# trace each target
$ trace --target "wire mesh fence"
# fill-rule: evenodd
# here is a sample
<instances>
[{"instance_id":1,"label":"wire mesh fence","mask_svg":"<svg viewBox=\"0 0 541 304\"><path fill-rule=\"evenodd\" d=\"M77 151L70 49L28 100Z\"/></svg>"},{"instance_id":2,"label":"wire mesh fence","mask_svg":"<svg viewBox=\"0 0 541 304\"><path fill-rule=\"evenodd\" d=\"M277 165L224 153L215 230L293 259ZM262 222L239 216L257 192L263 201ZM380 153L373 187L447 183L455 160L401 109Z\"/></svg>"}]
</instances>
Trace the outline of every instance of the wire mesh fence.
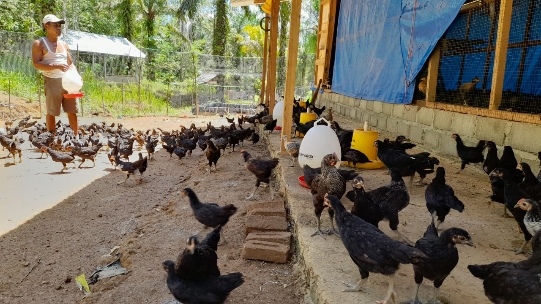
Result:
<instances>
[{"instance_id":1,"label":"wire mesh fence","mask_svg":"<svg viewBox=\"0 0 541 304\"><path fill-rule=\"evenodd\" d=\"M500 1L478 1L479 5L459 15L446 32L440 41L441 51L436 92L436 102L482 108L489 108L499 19ZM541 0L514 0L512 8L511 26L507 48L506 67L504 73L503 93L497 109L516 112L537 114L541 112ZM427 67L424 67L417 79L418 83L426 83ZM416 98L424 98L421 84L421 92L417 92Z\"/></svg>"},{"instance_id":2,"label":"wire mesh fence","mask_svg":"<svg viewBox=\"0 0 541 304\"><path fill-rule=\"evenodd\" d=\"M200 54L189 52L161 52L149 49L141 49L138 57L116 55L84 51L84 47L71 46L71 54L75 65L85 81L82 90L86 95L80 100L80 111L82 115L98 114L121 115L176 115L182 112L195 112L195 104L199 103L201 111L225 113L251 112L260 101L259 96L263 66L262 58L231 57ZM29 34L0 32L0 39L7 43L0 45L0 91L10 96L15 96L34 103L43 95L43 82L41 74L36 71L31 62L31 53L32 43L36 38ZM314 55L304 54L299 58L296 95L300 97L309 91L314 62ZM284 86L282 80L282 86L277 87L277 96L283 95ZM280 62L286 60L279 57Z\"/></svg>"}]
</instances>

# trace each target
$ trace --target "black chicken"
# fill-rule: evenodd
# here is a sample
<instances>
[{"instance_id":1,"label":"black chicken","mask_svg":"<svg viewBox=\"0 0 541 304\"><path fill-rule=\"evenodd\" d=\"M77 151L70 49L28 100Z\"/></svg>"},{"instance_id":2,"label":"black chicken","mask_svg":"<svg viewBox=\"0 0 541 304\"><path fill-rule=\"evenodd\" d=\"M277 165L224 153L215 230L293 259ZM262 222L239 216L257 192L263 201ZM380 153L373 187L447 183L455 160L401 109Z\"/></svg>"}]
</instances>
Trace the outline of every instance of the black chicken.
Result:
<instances>
[{"instance_id":1,"label":"black chicken","mask_svg":"<svg viewBox=\"0 0 541 304\"><path fill-rule=\"evenodd\" d=\"M260 137L259 134L255 133L252 133L251 137L250 138L250 139L252 142L254 146L257 142L259 142Z\"/></svg>"},{"instance_id":2,"label":"black chicken","mask_svg":"<svg viewBox=\"0 0 541 304\"><path fill-rule=\"evenodd\" d=\"M167 272L167 285L171 293L177 300L187 304L193 303L202 304L220 304L225 302L230 292L244 283L244 280L241 273L233 273L217 277L211 276L203 277L193 281L189 280L181 280L175 271L175 262L168 260L163 263L164 270Z\"/></svg>"},{"instance_id":3,"label":"black chicken","mask_svg":"<svg viewBox=\"0 0 541 304\"><path fill-rule=\"evenodd\" d=\"M162 146L166 151L166 152L170 154L170 157L172 157L172 155L175 149L175 145L172 145L162 144Z\"/></svg>"},{"instance_id":4,"label":"black chicken","mask_svg":"<svg viewBox=\"0 0 541 304\"><path fill-rule=\"evenodd\" d=\"M148 154L148 158L151 160L153 159L153 155L155 152L156 145L158 144L158 139L153 139L152 136L147 136L145 147Z\"/></svg>"},{"instance_id":5,"label":"black chicken","mask_svg":"<svg viewBox=\"0 0 541 304\"><path fill-rule=\"evenodd\" d=\"M175 270L180 279L185 280L192 280L207 276L212 276L216 277L220 276L220 271L217 264L218 257L216 252L219 239L221 226L217 226L207 237L201 244L196 236L191 236L188 240L187 246L182 253L178 255ZM206 243L207 239L210 235L212 239L217 237L217 241L212 240L212 244L210 245Z\"/></svg>"},{"instance_id":6,"label":"black chicken","mask_svg":"<svg viewBox=\"0 0 541 304\"><path fill-rule=\"evenodd\" d=\"M233 204L230 204L222 207L214 203L204 203L200 202L197 196L193 190L189 188L185 188L180 192L184 195L189 197L190 205L197 220L203 225L215 228L219 225L224 226L229 220L232 215L236 213L237 209ZM222 236L223 239L223 233Z\"/></svg>"},{"instance_id":7,"label":"black chicken","mask_svg":"<svg viewBox=\"0 0 541 304\"><path fill-rule=\"evenodd\" d=\"M425 193L426 206L432 217L433 221L437 216L437 221L436 228L438 228L440 224L444 222L446 216L450 211L451 208L463 213L464 208L464 204L455 196L453 188L446 184L445 174L445 170L442 166L436 169L436 176L427 187Z\"/></svg>"},{"instance_id":8,"label":"black chicken","mask_svg":"<svg viewBox=\"0 0 541 304\"><path fill-rule=\"evenodd\" d=\"M115 155L115 162L118 167L127 174L126 177L124 181L117 183L120 184L124 184L131 174L134 174L135 171L139 169L140 166L143 161L141 158L135 161L136 162L121 161L119 155ZM133 180L137 183L139 181L135 180Z\"/></svg>"},{"instance_id":9,"label":"black chicken","mask_svg":"<svg viewBox=\"0 0 541 304\"><path fill-rule=\"evenodd\" d=\"M527 243L532 237L525 226L524 221L524 217L527 212L519 208L514 208L520 199L525 198L530 199L530 196L521 189L519 187L517 183L512 178L507 170L503 168L496 168L491 172L489 176L498 178L503 180L504 186L505 206L511 213L520 227L524 236L525 241L524 242L520 249L517 250L517 253L524 253L524 248Z\"/></svg>"},{"instance_id":10,"label":"black chicken","mask_svg":"<svg viewBox=\"0 0 541 304\"><path fill-rule=\"evenodd\" d=\"M491 173L494 169L498 167L499 163L499 158L497 154L497 148L495 143L491 141L487 141L485 145L487 149L487 154L485 159L483 163L483 169L484 171L487 175Z\"/></svg>"},{"instance_id":11,"label":"black chicken","mask_svg":"<svg viewBox=\"0 0 541 304\"><path fill-rule=\"evenodd\" d=\"M493 303L504 304L534 304L541 303L541 281L538 276L541 272L541 231L532 238L532 246L533 252L532 256L525 260L518 262L496 262L486 265L468 265L469 271L476 277L483 280L485 294Z\"/></svg>"},{"instance_id":12,"label":"black chicken","mask_svg":"<svg viewBox=\"0 0 541 304\"><path fill-rule=\"evenodd\" d=\"M413 246L413 243L409 239L398 230L399 218L397 214L409 204L410 198L404 182L398 171L394 168L391 168L391 182L388 186L383 186L368 192L365 191L363 178L360 175L353 179L352 184L354 189L345 196L352 201L354 205L351 212L365 221L379 228L379 222L385 219L389 220L389 227L404 241Z\"/></svg>"},{"instance_id":13,"label":"black chicken","mask_svg":"<svg viewBox=\"0 0 541 304\"><path fill-rule=\"evenodd\" d=\"M173 151L173 152L179 159L180 160L184 157L186 156L186 150L184 148L180 147L175 147Z\"/></svg>"},{"instance_id":14,"label":"black chicken","mask_svg":"<svg viewBox=\"0 0 541 304\"><path fill-rule=\"evenodd\" d=\"M248 200L253 199L256 191L259 187L261 182L266 183L269 187L271 198L272 201L274 196L272 187L270 184L270 178L273 169L277 166L279 162L279 158L274 158L270 160L258 159L252 159L250 154L246 151L242 149L241 153L245 162L245 166L247 170L256 176L256 182L254 191L245 199Z\"/></svg>"},{"instance_id":15,"label":"black chicken","mask_svg":"<svg viewBox=\"0 0 541 304\"><path fill-rule=\"evenodd\" d=\"M212 171L212 164L214 163L215 168L215 172L217 170L216 165L221 155L220 151L214 144L211 140L208 140L204 143L206 143L208 147L206 151L205 152L206 157L209 163L209 173L213 172Z\"/></svg>"},{"instance_id":16,"label":"black chicken","mask_svg":"<svg viewBox=\"0 0 541 304\"><path fill-rule=\"evenodd\" d=\"M336 219L342 241L352 260L358 266L361 276L361 280L355 285L344 291L360 291L363 284L366 282L370 272L375 273L380 273L389 277L389 286L385 298L380 303L388 303L389 299L395 299L396 294L394 291L394 276L401 263L407 264L411 263L415 264L428 257L422 251L397 241L391 239L377 228L358 217L353 215L346 210L340 201L338 197L331 195L325 195L324 204L333 209L336 214Z\"/></svg>"},{"instance_id":17,"label":"black chicken","mask_svg":"<svg viewBox=\"0 0 541 304\"><path fill-rule=\"evenodd\" d=\"M318 235L322 235L320 217L325 207L324 202L324 196L326 193L338 197L339 199L344 195L346 188L346 181L338 172L337 168L335 166L339 160L336 153L328 154L324 156L321 162L321 174L317 175L306 183L310 186L315 214L317 218L317 231L311 236ZM328 234L333 233L337 235L338 234L334 227L334 211L330 208L328 211L330 217L331 229L327 231Z\"/></svg>"},{"instance_id":18,"label":"black chicken","mask_svg":"<svg viewBox=\"0 0 541 304\"><path fill-rule=\"evenodd\" d=\"M531 235L535 235L539 231L541 230L541 214L538 202L534 200L528 199L520 199L515 206L515 208L520 208L526 212L524 219L524 224L526 228Z\"/></svg>"},{"instance_id":19,"label":"black chicken","mask_svg":"<svg viewBox=\"0 0 541 304\"><path fill-rule=\"evenodd\" d=\"M523 163L519 163L519 168L523 173L524 177L523 181L518 186L525 192L533 199L537 201L541 201L541 184L533 173L530 166L526 163L522 162Z\"/></svg>"},{"instance_id":20,"label":"black chicken","mask_svg":"<svg viewBox=\"0 0 541 304\"><path fill-rule=\"evenodd\" d=\"M451 228L444 231L438 237L438 232L433 219L422 238L416 242L415 247L426 254L428 258L413 266L415 281L417 285L415 296L413 303L418 303L418 292L424 277L434 282L433 303L438 303L437 296L439 288L443 283L446 278L455 267L459 260L458 251L456 247L457 244L464 244L470 246L475 247L468 232L459 228Z\"/></svg>"},{"instance_id":21,"label":"black chicken","mask_svg":"<svg viewBox=\"0 0 541 304\"><path fill-rule=\"evenodd\" d=\"M264 129L265 131L269 131L269 133L272 133L275 128L277 125L277 119L275 119L271 121L266 123Z\"/></svg>"},{"instance_id":22,"label":"black chicken","mask_svg":"<svg viewBox=\"0 0 541 304\"><path fill-rule=\"evenodd\" d=\"M356 167L357 162L358 163L366 163L371 162L365 154L360 151L353 149L348 149L342 156L341 160L343 161L347 161L349 166L351 167L351 163L353 163L353 167Z\"/></svg>"},{"instance_id":23,"label":"black chicken","mask_svg":"<svg viewBox=\"0 0 541 304\"><path fill-rule=\"evenodd\" d=\"M460 173L464 169L467 164L474 163L482 163L484 160L483 150L484 150L486 141L482 140L479 141L476 147L465 146L460 136L456 133L451 135L456 141L457 153L462 162L461 163L461 169L456 173Z\"/></svg>"},{"instance_id":24,"label":"black chicken","mask_svg":"<svg viewBox=\"0 0 541 304\"><path fill-rule=\"evenodd\" d=\"M95 165L95 158L99 150L103 146L101 145L103 144L99 143L97 145L90 147L81 147L75 146L72 150L72 154L81 158L81 162L78 167L79 169L83 163L88 159L92 161L93 163L93 168Z\"/></svg>"},{"instance_id":25,"label":"black chicken","mask_svg":"<svg viewBox=\"0 0 541 304\"><path fill-rule=\"evenodd\" d=\"M139 166L138 170L140 174L140 181L142 181L142 177L144 173L145 172L146 172L148 165L148 159L146 155L143 159L141 151L140 153L139 151L139 160L141 161Z\"/></svg>"},{"instance_id":26,"label":"black chicken","mask_svg":"<svg viewBox=\"0 0 541 304\"><path fill-rule=\"evenodd\" d=\"M391 148L397 150L406 152L405 151L407 150L416 147L416 144L415 144L408 142L410 140L405 137L406 136L400 135L396 137L395 141L390 141L389 143L391 146Z\"/></svg>"}]
</instances>

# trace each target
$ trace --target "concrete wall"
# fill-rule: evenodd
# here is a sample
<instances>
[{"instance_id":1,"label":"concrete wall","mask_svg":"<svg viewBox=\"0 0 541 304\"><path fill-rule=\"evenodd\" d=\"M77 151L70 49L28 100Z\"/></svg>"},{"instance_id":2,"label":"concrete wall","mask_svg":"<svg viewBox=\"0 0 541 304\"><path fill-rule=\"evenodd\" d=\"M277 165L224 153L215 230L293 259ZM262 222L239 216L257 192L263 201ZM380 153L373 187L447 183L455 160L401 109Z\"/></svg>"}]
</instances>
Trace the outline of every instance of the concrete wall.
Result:
<instances>
[{"instance_id":1,"label":"concrete wall","mask_svg":"<svg viewBox=\"0 0 541 304\"><path fill-rule=\"evenodd\" d=\"M373 101L361 100L333 93L324 93L318 97L318 106L332 107L334 112L359 122L359 128L363 125L364 121L368 121L372 129L397 135L403 135L411 139L411 141L427 149L442 155L457 157L456 150L456 142L451 138L451 134L456 133L460 135L466 145L474 146L481 139L493 141L497 145L500 156L504 145L512 146L518 161L529 163L536 175L539 164L536 153L541 150L541 126L532 124L515 122L447 111L411 105L399 105Z\"/></svg>"}]
</instances>

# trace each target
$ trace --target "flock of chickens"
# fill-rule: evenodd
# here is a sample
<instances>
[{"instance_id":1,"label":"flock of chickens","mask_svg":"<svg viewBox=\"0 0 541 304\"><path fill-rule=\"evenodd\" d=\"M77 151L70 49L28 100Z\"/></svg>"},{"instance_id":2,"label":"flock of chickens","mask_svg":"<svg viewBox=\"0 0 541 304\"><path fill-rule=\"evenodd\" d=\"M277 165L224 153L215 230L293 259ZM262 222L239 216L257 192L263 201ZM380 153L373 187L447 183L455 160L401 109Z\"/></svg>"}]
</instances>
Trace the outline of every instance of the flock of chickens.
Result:
<instances>
[{"instance_id":1,"label":"flock of chickens","mask_svg":"<svg viewBox=\"0 0 541 304\"><path fill-rule=\"evenodd\" d=\"M307 108L328 118L340 141L342 159L331 153L322 159L320 168L303 167L304 178L311 191L317 226L314 236L339 235L353 262L360 268L361 280L344 291L360 291L371 272L390 276L389 286L384 299L378 303L385 304L395 300L393 277L400 264L413 264L417 289L425 278L434 282L433 301L437 301L438 289L457 264L459 259L456 245L463 244L476 247L467 231L460 228L438 229L452 209L463 212L465 206L455 195L452 187L446 184L444 167L437 167L439 160L426 152L408 155L407 150L416 146L400 135L394 140L375 141L378 157L389 169L390 184L367 192L364 179L356 170L336 169L335 164L341 161L363 163L371 161L361 152L351 149L353 131L341 128L337 122L332 120L332 108L326 111L309 104ZM181 126L179 130L168 132L160 129L143 131L128 130L121 125L93 124L81 127L76 134L66 125L57 124L56 133L47 132L43 125L24 119L16 125L6 124L7 134L0 134L0 142L15 159L15 154L21 156L22 132L28 132L31 145L63 165L62 171L77 157L81 158L81 165L86 160L93 161L102 146L109 146L108 157L112 165L126 172L126 180L137 172L142 177L159 143L170 154L182 159L199 147L204 152L209 164L208 175L216 171L219 158L228 146L232 149L246 140L256 144L260 137L255 130L258 123L264 125L263 129L272 133L277 122L264 110L251 117L239 117L236 125L234 119L227 119L231 126L216 128L209 123L204 131L193 124L188 128ZM453 134L459 156L462 161L461 170L468 164L482 163L483 169L490 177L492 188L491 200L503 204L516 220L524 235L525 243L517 252L523 253L527 242L531 241L533 252L529 258L520 262L497 262L486 265L468 265L469 272L484 281L485 295L495 303L541 303L541 218L538 202L541 198L541 171L536 178L528 164L517 162L511 147L506 146L500 159L494 142L481 140L476 147L466 146L458 134ZM173 296L183 303L223 303L231 291L243 284L242 273L221 274L217 265L217 248L220 241L225 242L221 231L237 208L233 205L220 206L215 203L201 203L192 189L186 188L180 192L188 198L195 217L203 225L214 228L201 242L193 235L175 262L169 260L162 263L167 275L167 284ZM409 190L417 173L420 177L418 185L423 185L425 176L435 172L435 177L425 190L426 208L433 218L422 238L414 242L398 230L399 214L410 203L410 193L403 178L409 177ZM268 184L279 159L253 159L247 151L241 150L246 167L256 178L255 190L245 199L252 199L261 182ZM297 119L303 110L295 101L293 119L297 130L304 134L314 125L315 121L303 124ZM122 161L132 155L134 141L145 147L147 154L144 158L141 152L136 162ZM393 240L377 228L382 220L387 220L391 229L404 242ZM284 136L285 146L294 163L300 146L299 142L290 141ZM330 230L321 230L320 216L326 207L331 219ZM344 196L353 202L353 208L348 212L339 200ZM346 192L346 181L351 181L352 191ZM245 122L254 124L254 128L243 128ZM416 292L414 303L420 303ZM484 149L489 149L485 158Z\"/></svg>"}]
</instances>

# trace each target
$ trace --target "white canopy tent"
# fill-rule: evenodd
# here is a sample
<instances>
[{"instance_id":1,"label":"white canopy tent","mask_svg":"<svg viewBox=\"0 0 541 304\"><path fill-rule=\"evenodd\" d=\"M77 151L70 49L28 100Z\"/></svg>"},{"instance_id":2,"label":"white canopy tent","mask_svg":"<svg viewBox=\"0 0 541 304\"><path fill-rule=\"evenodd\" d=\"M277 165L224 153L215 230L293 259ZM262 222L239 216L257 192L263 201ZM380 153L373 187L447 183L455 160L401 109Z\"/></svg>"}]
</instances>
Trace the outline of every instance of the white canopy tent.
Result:
<instances>
[{"instance_id":1,"label":"white canopy tent","mask_svg":"<svg viewBox=\"0 0 541 304\"><path fill-rule=\"evenodd\" d=\"M126 38L120 37L103 35L73 30L68 30L66 34L62 38L69 46L72 51L88 52L122 56L127 56L141 58L145 58L146 55L128 40Z\"/></svg>"}]
</instances>

